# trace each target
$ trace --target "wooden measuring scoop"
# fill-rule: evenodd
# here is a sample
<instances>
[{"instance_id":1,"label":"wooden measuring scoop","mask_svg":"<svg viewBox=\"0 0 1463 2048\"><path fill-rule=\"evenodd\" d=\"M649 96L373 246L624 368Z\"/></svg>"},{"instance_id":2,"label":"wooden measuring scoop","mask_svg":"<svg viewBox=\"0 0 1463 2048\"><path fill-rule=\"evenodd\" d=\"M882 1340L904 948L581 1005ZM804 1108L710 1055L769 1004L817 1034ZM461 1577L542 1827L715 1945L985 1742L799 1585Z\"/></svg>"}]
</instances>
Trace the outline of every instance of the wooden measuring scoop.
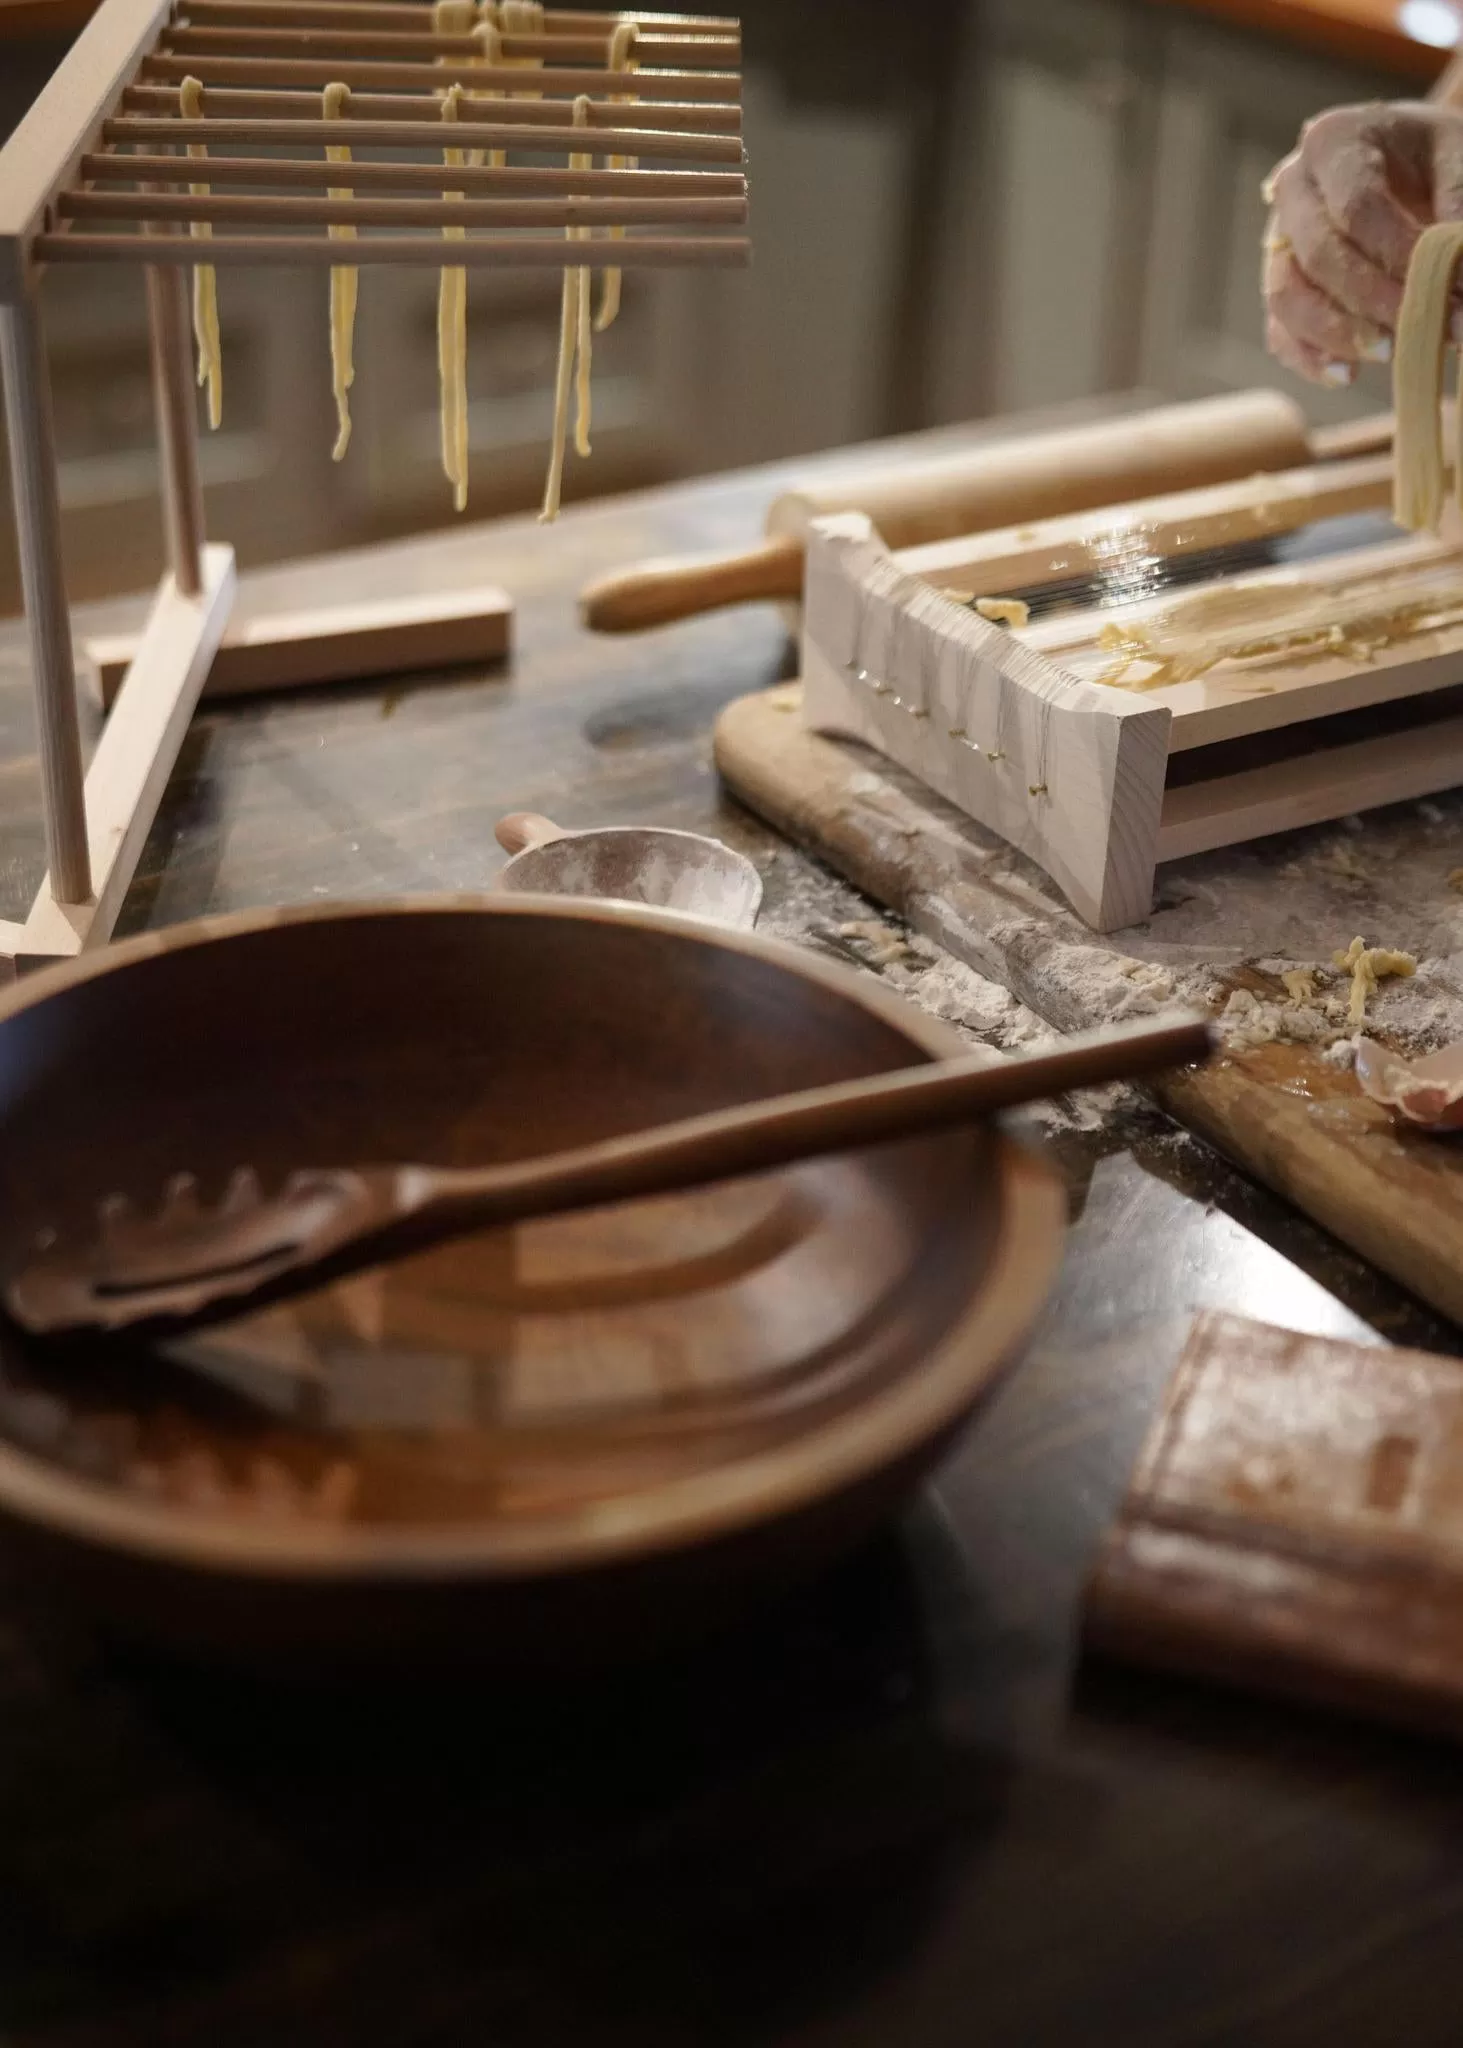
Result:
<instances>
[{"instance_id":1,"label":"wooden measuring scoop","mask_svg":"<svg viewBox=\"0 0 1463 2048\"><path fill-rule=\"evenodd\" d=\"M570 832L537 813L521 812L500 818L494 830L499 843L512 857L499 877L498 888L512 892L604 898L675 910L708 922L741 929L754 927L762 897L762 881L751 861L710 837L670 828L612 827Z\"/></svg>"}]
</instances>

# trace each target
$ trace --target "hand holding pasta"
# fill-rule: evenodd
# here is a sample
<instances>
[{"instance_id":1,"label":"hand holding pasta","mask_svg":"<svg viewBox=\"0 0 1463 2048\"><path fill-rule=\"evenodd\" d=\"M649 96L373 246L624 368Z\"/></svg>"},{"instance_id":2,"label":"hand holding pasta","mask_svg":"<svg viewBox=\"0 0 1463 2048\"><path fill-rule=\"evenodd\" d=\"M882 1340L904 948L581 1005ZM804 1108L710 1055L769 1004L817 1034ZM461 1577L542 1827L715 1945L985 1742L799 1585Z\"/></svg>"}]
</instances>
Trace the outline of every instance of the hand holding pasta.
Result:
<instances>
[{"instance_id":1,"label":"hand holding pasta","mask_svg":"<svg viewBox=\"0 0 1463 2048\"><path fill-rule=\"evenodd\" d=\"M1277 167L1266 187L1272 206L1263 255L1268 347L1284 364L1312 381L1344 386L1352 381L1359 362L1390 360L1409 266L1419 236L1431 223L1463 221L1463 113L1422 103L1377 103L1332 109L1305 126L1295 151ZM1453 301L1453 338L1463 340L1463 300Z\"/></svg>"}]
</instances>

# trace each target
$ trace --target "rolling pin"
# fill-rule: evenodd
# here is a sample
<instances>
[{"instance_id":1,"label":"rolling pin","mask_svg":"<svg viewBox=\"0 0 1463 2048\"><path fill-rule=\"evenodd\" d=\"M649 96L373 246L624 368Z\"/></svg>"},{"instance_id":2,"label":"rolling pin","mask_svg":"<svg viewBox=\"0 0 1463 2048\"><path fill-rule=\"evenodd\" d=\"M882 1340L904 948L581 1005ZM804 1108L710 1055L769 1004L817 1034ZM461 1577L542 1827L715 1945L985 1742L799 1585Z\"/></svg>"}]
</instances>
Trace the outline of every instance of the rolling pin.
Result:
<instances>
[{"instance_id":1,"label":"rolling pin","mask_svg":"<svg viewBox=\"0 0 1463 2048\"><path fill-rule=\"evenodd\" d=\"M863 471L851 466L832 482L790 490L777 498L767 514L765 542L738 553L659 559L615 573L587 587L580 598L584 624L604 634L638 631L746 602L801 598L805 532L814 519L846 509L866 512L893 549L1286 468L1333 454L1357 454L1391 444L1391 415L1311 435L1298 405L1276 391L1256 390L1171 406L912 462L895 470L875 460Z\"/></svg>"}]
</instances>

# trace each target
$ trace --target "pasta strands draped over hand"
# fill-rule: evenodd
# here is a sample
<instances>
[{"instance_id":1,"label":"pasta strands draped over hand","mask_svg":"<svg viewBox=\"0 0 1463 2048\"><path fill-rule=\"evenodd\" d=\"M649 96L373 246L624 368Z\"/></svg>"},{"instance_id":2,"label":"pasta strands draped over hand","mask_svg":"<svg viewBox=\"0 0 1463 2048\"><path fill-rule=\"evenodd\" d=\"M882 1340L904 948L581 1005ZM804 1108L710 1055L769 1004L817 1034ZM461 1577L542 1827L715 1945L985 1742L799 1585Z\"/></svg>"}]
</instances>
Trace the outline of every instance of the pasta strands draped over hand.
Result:
<instances>
[{"instance_id":1,"label":"pasta strands draped over hand","mask_svg":"<svg viewBox=\"0 0 1463 2048\"><path fill-rule=\"evenodd\" d=\"M639 25L633 20L621 20L616 26L611 37L606 67L612 72L633 71L637 68L633 55ZM613 325L620 311L622 291L622 273L618 268L605 270L600 312L595 323L596 332L604 333ZM638 159L613 155L609 160L610 169L635 169ZM634 95L612 95L610 104L633 104ZM625 232L623 226L610 229L611 239L623 239Z\"/></svg>"},{"instance_id":2,"label":"pasta strands draped over hand","mask_svg":"<svg viewBox=\"0 0 1463 2048\"><path fill-rule=\"evenodd\" d=\"M1463 249L1463 223L1438 223L1424 230L1412 254L1397 332L1394 364L1395 464L1394 515L1398 524L1411 530L1439 530L1446 493L1441 408L1454 278ZM1455 489L1463 505L1463 440L1453 458ZM1458 408L1458 430L1463 438L1463 407Z\"/></svg>"},{"instance_id":3,"label":"pasta strands draped over hand","mask_svg":"<svg viewBox=\"0 0 1463 2048\"><path fill-rule=\"evenodd\" d=\"M350 442L351 428L348 393L354 381L353 339L357 302L359 272L355 266L339 266L330 270L330 312L332 387L337 411L338 430L331 457L336 462L342 461ZM332 82L325 87L322 97L322 115L325 120L337 119L345 113L350 97L347 85ZM352 155L348 147L328 146L325 153L330 162L349 163ZM353 240L357 230L348 223L329 227L331 239ZM329 188L330 198L349 198L353 187Z\"/></svg>"},{"instance_id":4,"label":"pasta strands draped over hand","mask_svg":"<svg viewBox=\"0 0 1463 2048\"><path fill-rule=\"evenodd\" d=\"M207 409L210 428L216 431L222 423L222 361L215 267L201 264L193 268L193 318L197 356L197 383L207 391ZM203 87L200 80L190 75L182 80L179 91L179 112L185 120L200 120L203 116ZM194 221L190 233L199 240L212 236L211 223ZM189 144L188 155L193 158L207 158L206 144ZM209 185L195 183L189 188L195 196L208 196Z\"/></svg>"},{"instance_id":5,"label":"pasta strands draped over hand","mask_svg":"<svg viewBox=\"0 0 1463 2048\"><path fill-rule=\"evenodd\" d=\"M576 451L583 456L590 454L590 389L592 342L592 319L590 299L590 270L575 266L564 271L559 352L556 377L550 462L540 520L547 523L557 518L561 506L563 469L567 444L571 386L577 386ZM575 127L588 127L590 100L582 94L574 102L573 123ZM569 157L570 169L585 170L593 163L591 154L576 152ZM565 237L570 241L587 239L587 229L569 228Z\"/></svg>"}]
</instances>

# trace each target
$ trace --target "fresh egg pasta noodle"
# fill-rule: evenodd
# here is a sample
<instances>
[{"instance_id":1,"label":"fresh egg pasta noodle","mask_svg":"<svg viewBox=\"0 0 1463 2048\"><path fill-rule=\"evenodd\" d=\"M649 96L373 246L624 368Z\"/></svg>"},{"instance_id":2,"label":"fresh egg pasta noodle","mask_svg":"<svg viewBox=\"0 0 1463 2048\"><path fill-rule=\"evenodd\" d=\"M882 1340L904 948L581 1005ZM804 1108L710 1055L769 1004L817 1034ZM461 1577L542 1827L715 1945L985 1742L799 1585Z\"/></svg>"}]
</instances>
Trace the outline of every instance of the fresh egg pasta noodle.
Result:
<instances>
[{"instance_id":1,"label":"fresh egg pasta noodle","mask_svg":"<svg viewBox=\"0 0 1463 2048\"><path fill-rule=\"evenodd\" d=\"M335 266L330 270L330 316L332 387L337 411L338 431L332 451L333 461L340 462L348 449L351 433L348 393L354 381L353 344L359 273L355 266ZM349 88L341 82L326 85L322 97L323 119L330 120L342 117L349 102ZM348 164L352 159L349 147L328 146L325 153L328 161ZM328 231L332 239L353 240L357 231L352 224L331 225ZM350 198L353 187L330 187L329 198Z\"/></svg>"},{"instance_id":2,"label":"fresh egg pasta noodle","mask_svg":"<svg viewBox=\"0 0 1463 2048\"><path fill-rule=\"evenodd\" d=\"M556 376L550 462L540 520L547 523L557 518L561 504L563 469L567 445L571 390L577 385L576 451L589 454L589 391L592 326L589 304L589 270L584 267L566 267L563 278L560 339ZM590 103L587 94L575 99L573 119L575 127L587 127ZM592 163L591 155L575 152L569 157L570 169L584 170ZM568 241L584 239L587 230L571 228L566 231Z\"/></svg>"},{"instance_id":3,"label":"fresh egg pasta noodle","mask_svg":"<svg viewBox=\"0 0 1463 2048\"><path fill-rule=\"evenodd\" d=\"M438 308L438 353L441 400L441 453L444 472L453 489L454 509L460 512L466 509L468 490L468 431L466 381L466 269L459 266L440 271ZM475 17L471 0L436 0L432 14L435 34L467 33ZM444 93L440 111L443 122L457 121L463 88L456 82ZM444 163L450 168L463 166L466 158L460 149L444 149ZM464 228L449 226L443 229L444 240L464 239ZM444 198L462 198L462 193L446 191Z\"/></svg>"},{"instance_id":4,"label":"fresh egg pasta noodle","mask_svg":"<svg viewBox=\"0 0 1463 2048\"><path fill-rule=\"evenodd\" d=\"M207 409L210 428L216 430L222 423L222 358L215 268L209 264L193 266L193 320L197 353L197 383L207 391ZM188 121L203 118L203 87L200 80L191 75L184 78L179 89L180 115ZM203 240L212 236L211 223L196 220L191 227L193 237ZM205 144L188 144L188 156L205 159L208 151ZM208 196L208 184L194 184L189 187L194 196Z\"/></svg>"},{"instance_id":5,"label":"fresh egg pasta noodle","mask_svg":"<svg viewBox=\"0 0 1463 2048\"><path fill-rule=\"evenodd\" d=\"M541 34L544 28L544 7L541 0L501 0L497 11L500 36L522 36ZM541 57L503 58L499 48L498 64L529 70L541 69L544 61ZM507 162L507 150L497 150L490 153L488 161L500 169ZM486 22L491 20L493 12L491 0L485 0L483 11ZM515 97L539 99L542 93L528 92Z\"/></svg>"},{"instance_id":6,"label":"fresh egg pasta noodle","mask_svg":"<svg viewBox=\"0 0 1463 2048\"><path fill-rule=\"evenodd\" d=\"M1407 529L1437 531L1442 519L1446 482L1441 419L1442 391L1454 276L1463 250L1463 223L1437 223L1422 232L1411 259L1397 331L1394 363L1395 463L1394 513L1397 523ZM1455 487L1463 504L1463 442L1461 438L1455 462ZM1463 405L1459 405L1459 433L1463 437Z\"/></svg>"},{"instance_id":7,"label":"fresh egg pasta noodle","mask_svg":"<svg viewBox=\"0 0 1463 2048\"><path fill-rule=\"evenodd\" d=\"M612 72L633 71L637 68L633 53L638 33L638 24L633 20L621 20L611 35L606 67ZM604 333L613 325L620 311L622 290L622 273L617 267L605 271L600 311L595 323L596 332ZM609 160L610 169L634 169L638 160L631 157L613 156ZM610 97L613 105L633 104L634 95L618 95ZM610 229L611 239L624 239L625 229L621 226Z\"/></svg>"}]
</instances>

